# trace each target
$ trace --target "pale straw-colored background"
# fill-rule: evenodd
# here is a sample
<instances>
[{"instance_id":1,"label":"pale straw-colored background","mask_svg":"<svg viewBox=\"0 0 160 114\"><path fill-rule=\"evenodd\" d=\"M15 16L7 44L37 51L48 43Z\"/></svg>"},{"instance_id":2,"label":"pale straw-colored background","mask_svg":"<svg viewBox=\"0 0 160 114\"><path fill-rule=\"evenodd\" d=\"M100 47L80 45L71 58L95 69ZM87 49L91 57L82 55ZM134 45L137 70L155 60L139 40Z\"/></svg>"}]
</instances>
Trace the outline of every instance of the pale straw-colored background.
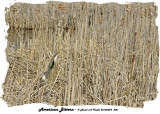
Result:
<instances>
[{"instance_id":1,"label":"pale straw-colored background","mask_svg":"<svg viewBox=\"0 0 160 114\"><path fill-rule=\"evenodd\" d=\"M5 36L7 35L7 30L8 28L5 23L4 16L4 10L6 6L9 7L11 2L12 5L15 1L13 0L8 0L7 2L5 1L1 1L1 5L0 9L1 13L1 23L0 32L1 36L0 40L0 52L1 56L0 63L1 63L0 67L1 71L0 76L1 77L0 82L0 86L4 82L5 76L7 72L8 67L8 63L6 61L5 49L7 44L7 40L5 40ZM119 110L117 113L133 113L156 113L160 112L159 110L160 98L158 93L158 97L155 100L147 102L145 102L143 110L142 108L138 109L122 107L118 106L119 107L113 106L103 106L105 105L99 106L79 106L74 108L112 108L118 108ZM38 110L40 107L48 108L54 107L48 105L42 104L31 104L20 106L13 107L9 108L5 102L1 99L0 100L0 111L4 113L25 113L39 113ZM149 1L150 0L137 1L139 0L129 1L115 1L117 0L112 1L98 0L100 1L92 0L86 0L86 2L106 3L112 2L123 3L123 4L127 2L155 2L158 7L160 7L160 3L155 0ZM36 3L44 3L47 1L45 0L41 0L41 2L35 1L37 0L16 0L16 2ZM160 23L158 22L159 18L159 16L158 14L157 23L156 23L159 27ZM0 88L0 97L3 93L2 88ZM160 84L158 83L158 91L160 91L159 86L160 88ZM66 112L69 113L80 113L78 112ZM68 2L67 0L59 0L61 1ZM102 113L109 113L111 112L99 112ZM48 112L49 113L57 113L55 112ZM73 0L68 1L71 2L73 2ZM160 79L158 76L158 78L158 82ZM84 112L87 113L91 113L89 112ZM91 112L94 113L98 113L96 112ZM81 0L77 0L75 1L79 1ZM46 112L42 112L42 113L46 113ZM5 33L4 31L5 28ZM111 113L116 113L114 112ZM58 108L60 108L59 106Z\"/></svg>"}]
</instances>

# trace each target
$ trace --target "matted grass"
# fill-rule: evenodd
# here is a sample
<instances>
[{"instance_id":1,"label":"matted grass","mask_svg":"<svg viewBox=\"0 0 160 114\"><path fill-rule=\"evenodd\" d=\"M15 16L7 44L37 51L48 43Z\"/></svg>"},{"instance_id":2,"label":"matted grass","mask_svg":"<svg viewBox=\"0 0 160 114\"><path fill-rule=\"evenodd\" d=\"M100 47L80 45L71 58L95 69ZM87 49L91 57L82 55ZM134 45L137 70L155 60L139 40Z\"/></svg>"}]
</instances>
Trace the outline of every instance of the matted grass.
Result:
<instances>
[{"instance_id":1,"label":"matted grass","mask_svg":"<svg viewBox=\"0 0 160 114\"><path fill-rule=\"evenodd\" d=\"M20 105L32 103L47 103L55 106L78 105L118 105L132 107L143 107L143 102L146 101L155 99L157 95L157 78L159 70L159 52L158 29L155 24L155 20L157 16L157 7L152 3L143 3L119 4L113 3L103 4L87 3L83 2L77 3L49 2L45 4L34 4L16 3L7 9L6 20L10 27L8 31L6 54L9 65L8 71L3 86L3 98L7 103L10 106ZM53 55L58 52L58 58L53 69L52 68L51 78L45 82L41 81L42 73L46 71Z\"/></svg>"}]
</instances>

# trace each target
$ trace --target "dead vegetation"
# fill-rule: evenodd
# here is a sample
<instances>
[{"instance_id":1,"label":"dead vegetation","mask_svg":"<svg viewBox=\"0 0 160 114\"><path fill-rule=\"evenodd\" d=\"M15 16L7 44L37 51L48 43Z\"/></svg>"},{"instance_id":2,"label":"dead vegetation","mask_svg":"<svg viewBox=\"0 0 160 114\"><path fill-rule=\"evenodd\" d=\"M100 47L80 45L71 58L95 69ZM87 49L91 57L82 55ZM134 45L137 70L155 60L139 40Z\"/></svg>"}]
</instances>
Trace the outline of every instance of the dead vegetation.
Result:
<instances>
[{"instance_id":1,"label":"dead vegetation","mask_svg":"<svg viewBox=\"0 0 160 114\"><path fill-rule=\"evenodd\" d=\"M133 107L143 107L143 102L146 101L155 99L157 95L157 79L159 68L158 60L159 56L158 31L155 21L157 14L157 7L152 3L133 3L126 5L121 5L114 3L105 4L85 3L86 2L74 3L49 2L46 4L34 4L16 3L7 10L6 17L6 21L9 25L8 36L7 38L8 42L6 50L7 60L10 63L3 87L4 94L3 98L7 103L10 106L20 105L32 103L47 103L55 106L78 105L119 105ZM55 52L59 52L58 58L54 68L50 75L53 75L54 79L45 83L41 83L40 89L38 86L41 75L47 68L52 56Z\"/></svg>"}]
</instances>

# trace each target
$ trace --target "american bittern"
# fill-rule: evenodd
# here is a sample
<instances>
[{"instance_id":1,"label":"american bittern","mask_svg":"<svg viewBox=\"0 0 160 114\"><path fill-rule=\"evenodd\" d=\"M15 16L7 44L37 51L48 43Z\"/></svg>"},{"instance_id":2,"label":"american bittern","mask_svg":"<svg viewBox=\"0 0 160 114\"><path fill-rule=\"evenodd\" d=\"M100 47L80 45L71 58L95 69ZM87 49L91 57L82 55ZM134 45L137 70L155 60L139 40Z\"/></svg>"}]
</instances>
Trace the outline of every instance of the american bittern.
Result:
<instances>
[{"instance_id":1,"label":"american bittern","mask_svg":"<svg viewBox=\"0 0 160 114\"><path fill-rule=\"evenodd\" d=\"M55 71L56 73L55 63L57 59L58 55L58 53L54 54L54 55L51 60L50 64L48 66L48 70L46 72L42 73L42 80L47 81L45 80L53 81L55 78ZM52 74L53 75L50 75L52 71L53 70L54 70Z\"/></svg>"}]
</instances>

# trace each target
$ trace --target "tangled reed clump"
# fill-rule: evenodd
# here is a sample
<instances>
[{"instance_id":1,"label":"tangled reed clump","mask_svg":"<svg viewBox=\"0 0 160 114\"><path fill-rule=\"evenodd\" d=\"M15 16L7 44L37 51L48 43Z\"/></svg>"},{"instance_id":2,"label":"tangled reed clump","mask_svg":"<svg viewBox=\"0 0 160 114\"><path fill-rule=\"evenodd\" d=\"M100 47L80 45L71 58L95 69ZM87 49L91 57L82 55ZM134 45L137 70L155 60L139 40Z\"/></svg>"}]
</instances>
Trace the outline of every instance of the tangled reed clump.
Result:
<instances>
[{"instance_id":1,"label":"tangled reed clump","mask_svg":"<svg viewBox=\"0 0 160 114\"><path fill-rule=\"evenodd\" d=\"M142 3L120 4L115 3L101 4L81 2L77 3L48 2L45 4L36 4L16 3L6 10L6 22L9 26L7 39L8 41L6 50L7 60L9 62L9 66L5 81L3 84L3 98L7 103L10 106L20 105L32 103L47 103L55 106L78 105L118 105L132 107L143 107L143 102L146 101L155 99L157 95L157 78L159 70L159 65L158 61L159 55L158 30L157 26L155 24L155 20L157 16L157 6L153 3ZM42 73L46 71L49 64L54 53L58 53L58 58L52 71L50 74L54 77L52 80L40 83Z\"/></svg>"}]
</instances>

